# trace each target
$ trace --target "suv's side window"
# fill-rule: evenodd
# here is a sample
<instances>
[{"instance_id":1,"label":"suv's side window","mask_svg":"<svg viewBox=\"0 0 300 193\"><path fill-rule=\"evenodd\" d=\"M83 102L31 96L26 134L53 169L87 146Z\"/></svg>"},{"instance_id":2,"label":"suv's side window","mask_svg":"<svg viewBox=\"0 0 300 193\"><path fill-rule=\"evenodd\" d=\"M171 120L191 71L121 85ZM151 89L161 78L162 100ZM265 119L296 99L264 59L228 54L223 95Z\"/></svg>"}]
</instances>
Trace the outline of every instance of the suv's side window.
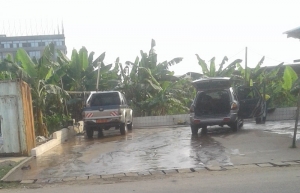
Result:
<instances>
[{"instance_id":1,"label":"suv's side window","mask_svg":"<svg viewBox=\"0 0 300 193\"><path fill-rule=\"evenodd\" d=\"M235 92L233 92L233 96L235 101L238 101L238 98Z\"/></svg>"}]
</instances>

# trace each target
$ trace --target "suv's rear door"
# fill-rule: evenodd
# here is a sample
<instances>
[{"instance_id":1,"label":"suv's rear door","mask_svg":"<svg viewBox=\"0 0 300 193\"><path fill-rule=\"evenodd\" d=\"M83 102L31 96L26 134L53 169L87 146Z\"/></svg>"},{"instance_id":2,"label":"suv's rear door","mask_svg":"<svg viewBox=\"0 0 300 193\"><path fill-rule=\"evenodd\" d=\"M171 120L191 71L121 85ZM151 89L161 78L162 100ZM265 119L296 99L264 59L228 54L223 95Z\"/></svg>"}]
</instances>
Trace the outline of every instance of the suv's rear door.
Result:
<instances>
[{"instance_id":1,"label":"suv's rear door","mask_svg":"<svg viewBox=\"0 0 300 193\"><path fill-rule=\"evenodd\" d=\"M193 85L197 90L198 91L208 90L212 89L227 88L231 87L231 83L230 78L226 77L214 77L210 78L202 78L198 80L193 81Z\"/></svg>"},{"instance_id":2,"label":"suv's rear door","mask_svg":"<svg viewBox=\"0 0 300 193\"><path fill-rule=\"evenodd\" d=\"M243 118L260 117L263 113L265 104L263 99L259 91L256 87L252 86L241 86L237 88L237 93L239 101L240 106L239 109L239 115L242 119Z\"/></svg>"}]
</instances>

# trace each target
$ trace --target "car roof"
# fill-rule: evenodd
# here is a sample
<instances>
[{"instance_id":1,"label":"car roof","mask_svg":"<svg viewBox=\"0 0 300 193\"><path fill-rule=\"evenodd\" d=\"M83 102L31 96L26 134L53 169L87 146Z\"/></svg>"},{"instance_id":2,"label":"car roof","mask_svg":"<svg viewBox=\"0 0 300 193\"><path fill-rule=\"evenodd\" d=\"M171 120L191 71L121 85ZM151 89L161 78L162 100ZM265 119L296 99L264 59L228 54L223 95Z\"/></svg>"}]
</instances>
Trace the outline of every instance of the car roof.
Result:
<instances>
[{"instance_id":1,"label":"car roof","mask_svg":"<svg viewBox=\"0 0 300 193\"><path fill-rule=\"evenodd\" d=\"M231 86L231 82L229 77L205 77L207 78L203 78L193 81L192 83L195 88L199 91L200 90L207 90L225 88L230 88Z\"/></svg>"},{"instance_id":2,"label":"car roof","mask_svg":"<svg viewBox=\"0 0 300 193\"><path fill-rule=\"evenodd\" d=\"M101 93L119 93L119 91L91 91L90 94L93 94L98 93L96 94Z\"/></svg>"}]
</instances>

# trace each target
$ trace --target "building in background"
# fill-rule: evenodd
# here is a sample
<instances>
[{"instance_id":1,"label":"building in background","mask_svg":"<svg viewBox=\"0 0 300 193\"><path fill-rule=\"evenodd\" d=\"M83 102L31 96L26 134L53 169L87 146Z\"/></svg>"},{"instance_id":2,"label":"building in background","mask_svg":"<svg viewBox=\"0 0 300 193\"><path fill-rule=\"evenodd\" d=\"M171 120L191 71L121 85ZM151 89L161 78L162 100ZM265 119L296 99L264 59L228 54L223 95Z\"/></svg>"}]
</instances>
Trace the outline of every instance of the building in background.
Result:
<instances>
[{"instance_id":1,"label":"building in background","mask_svg":"<svg viewBox=\"0 0 300 193\"><path fill-rule=\"evenodd\" d=\"M9 54L15 56L16 53L19 48L23 48L27 52L30 57L33 57L40 58L45 47L52 42L53 42L56 48L62 51L66 54L67 52L67 48L65 44L65 37L63 33L62 34L46 35L42 35L20 36L13 36L9 37L5 35L0 35L0 60L3 60Z\"/></svg>"}]
</instances>

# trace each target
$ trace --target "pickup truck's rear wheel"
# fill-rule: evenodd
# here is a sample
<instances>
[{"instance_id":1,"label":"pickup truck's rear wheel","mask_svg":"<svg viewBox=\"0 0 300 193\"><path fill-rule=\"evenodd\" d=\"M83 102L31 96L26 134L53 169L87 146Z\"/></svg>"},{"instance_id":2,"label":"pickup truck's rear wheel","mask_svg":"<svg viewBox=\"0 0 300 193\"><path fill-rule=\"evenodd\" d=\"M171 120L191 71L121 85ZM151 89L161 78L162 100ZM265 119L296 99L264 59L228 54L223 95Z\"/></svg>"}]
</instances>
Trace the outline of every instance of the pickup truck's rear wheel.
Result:
<instances>
[{"instance_id":1,"label":"pickup truck's rear wheel","mask_svg":"<svg viewBox=\"0 0 300 193\"><path fill-rule=\"evenodd\" d=\"M102 127L101 129L100 127L98 130L98 138L103 137L104 136L103 131Z\"/></svg>"},{"instance_id":2,"label":"pickup truck's rear wheel","mask_svg":"<svg viewBox=\"0 0 300 193\"><path fill-rule=\"evenodd\" d=\"M127 124L123 123L122 125L121 123L120 130L121 135L126 135L127 131Z\"/></svg>"},{"instance_id":3,"label":"pickup truck's rear wheel","mask_svg":"<svg viewBox=\"0 0 300 193\"><path fill-rule=\"evenodd\" d=\"M93 132L94 134L93 128L86 126L86 133L88 138L91 139L93 138Z\"/></svg>"},{"instance_id":4,"label":"pickup truck's rear wheel","mask_svg":"<svg viewBox=\"0 0 300 193\"><path fill-rule=\"evenodd\" d=\"M127 128L130 132L132 130L133 126L133 122L131 122L131 123L127 125Z\"/></svg>"}]
</instances>

